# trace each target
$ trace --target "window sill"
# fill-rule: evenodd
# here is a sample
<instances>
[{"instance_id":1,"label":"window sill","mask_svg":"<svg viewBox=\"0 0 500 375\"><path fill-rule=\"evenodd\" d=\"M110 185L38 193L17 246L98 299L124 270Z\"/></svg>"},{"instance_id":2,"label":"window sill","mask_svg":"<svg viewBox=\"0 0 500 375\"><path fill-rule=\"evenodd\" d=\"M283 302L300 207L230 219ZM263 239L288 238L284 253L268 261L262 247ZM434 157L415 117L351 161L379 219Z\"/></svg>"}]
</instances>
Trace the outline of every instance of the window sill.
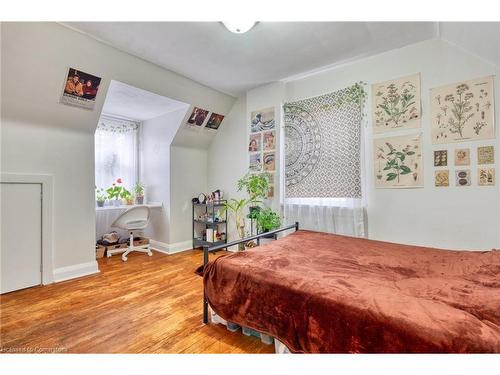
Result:
<instances>
[{"instance_id":1,"label":"window sill","mask_svg":"<svg viewBox=\"0 0 500 375\"><path fill-rule=\"evenodd\" d=\"M101 211L120 210L125 210L133 207L146 206L152 208L163 208L163 204L160 202L151 202L151 203L140 205L135 204L133 205L126 205L114 206L96 207L96 211Z\"/></svg>"}]
</instances>

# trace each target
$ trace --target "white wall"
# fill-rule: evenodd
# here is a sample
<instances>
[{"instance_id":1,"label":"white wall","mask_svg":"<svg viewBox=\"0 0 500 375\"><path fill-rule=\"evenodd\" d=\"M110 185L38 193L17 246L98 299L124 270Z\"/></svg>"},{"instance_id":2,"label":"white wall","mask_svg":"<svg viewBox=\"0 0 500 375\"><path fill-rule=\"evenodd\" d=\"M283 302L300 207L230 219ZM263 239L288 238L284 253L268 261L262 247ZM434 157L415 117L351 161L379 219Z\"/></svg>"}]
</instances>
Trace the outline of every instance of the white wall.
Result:
<instances>
[{"instance_id":1,"label":"white wall","mask_svg":"<svg viewBox=\"0 0 500 375\"><path fill-rule=\"evenodd\" d=\"M207 185L207 168L208 166L206 149L191 148L172 145L170 151L171 167L171 181L170 214L172 219L170 223L170 244L176 247L181 243L186 243L192 240L192 198L196 197L202 192L208 192Z\"/></svg>"},{"instance_id":2,"label":"white wall","mask_svg":"<svg viewBox=\"0 0 500 375\"><path fill-rule=\"evenodd\" d=\"M298 80L285 83L284 94L280 97L279 85L273 84L251 90L247 95L244 124L239 125L238 131L246 135L251 110L272 106L278 108L285 102L320 95L344 88L358 81L368 82L368 90L371 84L417 72L421 73L422 112L422 130L424 134L424 161L425 187L421 189L375 189L373 178L371 116L367 121L369 125L365 132L366 178L366 188L364 194L367 202L368 230L369 238L404 243L456 249L482 250L500 246L500 190L499 183L493 187L477 187L476 147L482 145L496 145L497 151L500 146L498 139L486 141L433 146L431 142L429 122L429 89L462 80L494 74L498 77L495 81L498 90L500 71L498 67L443 41L436 39L408 46L321 72ZM463 188L452 186L448 188L434 188L433 150L445 148L450 152L459 147L470 147L474 156L471 166L474 186ZM236 151L233 144L224 155L238 165L249 162L245 144L241 152ZM237 176L220 175L216 183L223 189L230 189L240 171ZM497 113L496 117L497 129L500 122L500 98L498 94L496 100ZM237 132L233 129L223 128L219 137L226 137ZM405 134L409 131L399 131L391 134ZM454 186L454 178L449 182Z\"/></svg>"},{"instance_id":3,"label":"white wall","mask_svg":"<svg viewBox=\"0 0 500 375\"><path fill-rule=\"evenodd\" d=\"M238 99L230 112L225 118L216 136L208 149L208 191L214 191L218 189L222 190L224 199L233 198L239 199L244 197L243 193L237 191L237 181L248 171L246 123L248 123L246 115L246 96L243 96ZM227 228L229 241L239 238L234 223L230 221Z\"/></svg>"},{"instance_id":4,"label":"white wall","mask_svg":"<svg viewBox=\"0 0 500 375\"><path fill-rule=\"evenodd\" d=\"M141 152L141 182L147 186L146 196L147 202L161 202L163 205L163 209L152 209L151 224L144 234L149 238L169 245L170 201L170 151L171 143L186 113L189 106L187 104L184 109L177 110L155 118L144 121L141 128L140 148Z\"/></svg>"},{"instance_id":5,"label":"white wall","mask_svg":"<svg viewBox=\"0 0 500 375\"><path fill-rule=\"evenodd\" d=\"M1 119L2 127L1 172L22 173L45 173L54 175L54 267L58 268L94 261L95 218L94 199L94 133L109 83L113 79L174 99L226 114L232 106L234 98L203 86L195 82L140 59L124 53L84 35L54 23L1 23L2 52L1 81L2 107ZM59 100L68 66L103 77L94 111L89 111L60 104Z\"/></svg>"}]
</instances>

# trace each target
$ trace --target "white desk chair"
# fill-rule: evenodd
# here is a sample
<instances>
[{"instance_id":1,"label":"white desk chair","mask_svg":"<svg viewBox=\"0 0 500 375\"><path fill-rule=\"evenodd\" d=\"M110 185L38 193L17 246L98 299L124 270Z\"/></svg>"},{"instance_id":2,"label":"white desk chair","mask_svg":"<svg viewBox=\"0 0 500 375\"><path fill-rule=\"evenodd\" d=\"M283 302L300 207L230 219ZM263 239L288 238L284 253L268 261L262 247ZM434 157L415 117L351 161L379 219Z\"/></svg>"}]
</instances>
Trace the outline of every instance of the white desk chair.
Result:
<instances>
[{"instance_id":1,"label":"white desk chair","mask_svg":"<svg viewBox=\"0 0 500 375\"><path fill-rule=\"evenodd\" d=\"M130 231L130 241L128 249L122 254L122 260L127 262L127 255L133 251L146 252L149 256L153 256L149 244L134 246L133 240L134 236L134 232L141 231L148 226L150 217L150 208L146 206L137 206L129 209L122 213L110 226ZM123 248L108 251L107 256L110 257L115 253L123 252Z\"/></svg>"}]
</instances>

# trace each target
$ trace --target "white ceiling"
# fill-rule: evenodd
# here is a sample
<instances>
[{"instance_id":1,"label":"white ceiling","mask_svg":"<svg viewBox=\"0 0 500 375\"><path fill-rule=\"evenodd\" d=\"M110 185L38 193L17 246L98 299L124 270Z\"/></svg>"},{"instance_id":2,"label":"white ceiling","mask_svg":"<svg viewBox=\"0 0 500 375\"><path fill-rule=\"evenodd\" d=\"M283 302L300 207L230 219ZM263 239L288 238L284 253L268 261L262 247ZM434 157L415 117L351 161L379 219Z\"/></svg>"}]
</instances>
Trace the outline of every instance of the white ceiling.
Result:
<instances>
[{"instance_id":1,"label":"white ceiling","mask_svg":"<svg viewBox=\"0 0 500 375\"><path fill-rule=\"evenodd\" d=\"M179 109L188 107L188 104L165 97L121 82L112 80L108 89L102 111L103 113L140 121L148 120Z\"/></svg>"},{"instance_id":2,"label":"white ceiling","mask_svg":"<svg viewBox=\"0 0 500 375\"><path fill-rule=\"evenodd\" d=\"M247 90L267 83L276 81L309 71L382 52L437 36L437 24L429 22L260 22L246 34L234 34L226 30L222 24L217 22L78 22L65 24L124 51L166 68L215 89L233 96L238 96Z\"/></svg>"},{"instance_id":3,"label":"white ceiling","mask_svg":"<svg viewBox=\"0 0 500 375\"><path fill-rule=\"evenodd\" d=\"M482 58L500 67L500 22L441 22L439 25L439 34L443 39L477 55Z\"/></svg>"}]
</instances>

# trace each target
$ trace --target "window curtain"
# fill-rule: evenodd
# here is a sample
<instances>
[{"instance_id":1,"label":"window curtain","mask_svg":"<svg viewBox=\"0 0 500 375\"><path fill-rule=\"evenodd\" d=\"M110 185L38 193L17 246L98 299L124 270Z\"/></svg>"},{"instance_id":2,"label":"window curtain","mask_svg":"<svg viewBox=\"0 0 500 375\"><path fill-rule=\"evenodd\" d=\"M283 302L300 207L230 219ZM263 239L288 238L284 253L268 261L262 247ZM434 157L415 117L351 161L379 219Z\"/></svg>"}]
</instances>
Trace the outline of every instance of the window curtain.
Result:
<instances>
[{"instance_id":1,"label":"window curtain","mask_svg":"<svg viewBox=\"0 0 500 375\"><path fill-rule=\"evenodd\" d=\"M284 119L284 182L284 190L283 212L286 224L291 224L298 221L301 228L331 233L362 237L366 236L366 224L364 202L362 195L362 133L361 129L362 111L360 103L346 100L348 88L313 98L286 103L283 107Z\"/></svg>"},{"instance_id":2,"label":"window curtain","mask_svg":"<svg viewBox=\"0 0 500 375\"><path fill-rule=\"evenodd\" d=\"M138 132L140 123L132 121L102 116L99 122L95 135L95 183L97 187L106 189L120 177L123 182L123 186L130 191L136 183L138 175Z\"/></svg>"}]
</instances>

